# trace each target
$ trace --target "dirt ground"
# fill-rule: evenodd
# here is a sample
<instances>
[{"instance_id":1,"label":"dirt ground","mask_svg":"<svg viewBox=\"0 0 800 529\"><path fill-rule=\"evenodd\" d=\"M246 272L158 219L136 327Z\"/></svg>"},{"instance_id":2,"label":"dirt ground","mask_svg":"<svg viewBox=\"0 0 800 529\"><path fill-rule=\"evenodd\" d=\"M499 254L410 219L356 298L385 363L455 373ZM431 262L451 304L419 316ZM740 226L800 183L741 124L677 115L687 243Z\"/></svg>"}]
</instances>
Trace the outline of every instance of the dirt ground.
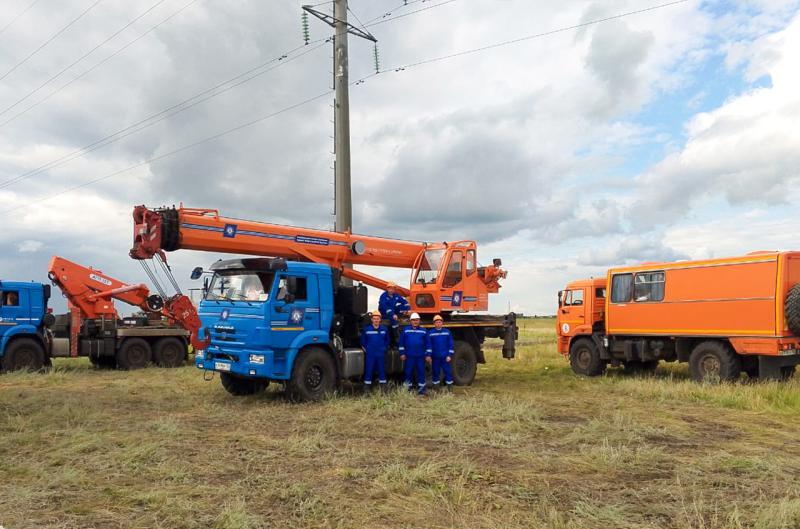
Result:
<instances>
[{"instance_id":1,"label":"dirt ground","mask_svg":"<svg viewBox=\"0 0 800 529\"><path fill-rule=\"evenodd\" d=\"M553 320L524 320L517 360L502 360L498 344L487 348L488 365L480 366L475 385L423 400L398 390L387 396L363 397L352 387L320 404L291 404L275 387L259 397L234 398L225 392L216 378L208 383L194 367L123 372L95 370L85 361L59 360L51 373L0 375L0 526L7 528L257 528L261 527L516 528L799 528L800 520L800 382L703 386L690 383L685 366L661 366L654 377L632 377L613 370L597 380L576 377L555 350Z\"/></svg>"}]
</instances>

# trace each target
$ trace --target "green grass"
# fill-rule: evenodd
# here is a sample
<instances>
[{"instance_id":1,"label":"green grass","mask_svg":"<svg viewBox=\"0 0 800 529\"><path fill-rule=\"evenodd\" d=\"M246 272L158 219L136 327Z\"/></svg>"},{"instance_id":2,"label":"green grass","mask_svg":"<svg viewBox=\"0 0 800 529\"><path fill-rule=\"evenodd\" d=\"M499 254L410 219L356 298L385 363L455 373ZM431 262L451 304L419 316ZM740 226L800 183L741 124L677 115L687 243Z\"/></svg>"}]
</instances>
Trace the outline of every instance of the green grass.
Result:
<instances>
[{"instance_id":1,"label":"green grass","mask_svg":"<svg viewBox=\"0 0 800 529\"><path fill-rule=\"evenodd\" d=\"M555 350L553 320L523 320L517 360L502 360L498 345L487 347L488 365L481 366L474 386L424 400L402 392L365 398L349 387L321 404L290 404L275 387L257 397L235 398L191 367L173 370L149 369L131 373L93 370L86 361L59 360L51 373L0 375L0 524L9 529L50 527L233 528L335 528L339 527L444 528L561 528L786 529L800 527L800 386L798 382L708 386L692 384L684 366L661 366L654 377L628 377L615 370L595 380L576 377Z\"/></svg>"}]
</instances>

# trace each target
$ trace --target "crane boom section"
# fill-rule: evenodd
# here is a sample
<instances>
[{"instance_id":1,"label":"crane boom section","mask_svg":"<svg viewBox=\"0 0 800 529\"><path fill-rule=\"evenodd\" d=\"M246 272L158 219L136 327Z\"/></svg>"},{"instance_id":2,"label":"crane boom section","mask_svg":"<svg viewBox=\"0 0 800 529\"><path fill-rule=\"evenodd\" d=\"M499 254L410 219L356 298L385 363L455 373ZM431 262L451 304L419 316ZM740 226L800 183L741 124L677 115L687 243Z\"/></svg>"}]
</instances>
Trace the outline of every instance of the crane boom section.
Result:
<instances>
[{"instance_id":1,"label":"crane boom section","mask_svg":"<svg viewBox=\"0 0 800 529\"><path fill-rule=\"evenodd\" d=\"M217 210L184 208L176 209L149 210L142 205L134 209L134 247L131 252L132 257L142 259L153 257L162 250L171 251L182 249L279 257L295 260L305 260L329 265L338 269L344 263L402 268L412 268L419 255L426 247L427 243L366 236L222 217Z\"/></svg>"},{"instance_id":2,"label":"crane boom section","mask_svg":"<svg viewBox=\"0 0 800 529\"><path fill-rule=\"evenodd\" d=\"M109 276L96 269L78 264L58 256L53 256L48 267L48 274L53 282L61 289L68 301L70 307L79 308L84 318L119 317L112 300L116 299L148 311L147 298L151 295L149 290L144 284L130 285Z\"/></svg>"}]
</instances>

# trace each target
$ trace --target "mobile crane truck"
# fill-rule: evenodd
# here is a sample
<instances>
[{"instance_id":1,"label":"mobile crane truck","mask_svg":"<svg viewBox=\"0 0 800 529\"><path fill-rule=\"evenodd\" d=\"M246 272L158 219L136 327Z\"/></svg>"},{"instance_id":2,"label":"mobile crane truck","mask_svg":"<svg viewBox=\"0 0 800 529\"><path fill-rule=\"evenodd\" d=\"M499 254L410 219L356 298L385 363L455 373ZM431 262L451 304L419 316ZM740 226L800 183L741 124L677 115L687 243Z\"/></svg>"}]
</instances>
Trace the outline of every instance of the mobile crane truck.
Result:
<instances>
[{"instance_id":1,"label":"mobile crane truck","mask_svg":"<svg viewBox=\"0 0 800 529\"><path fill-rule=\"evenodd\" d=\"M266 388L270 381L282 381L297 400L315 400L334 390L341 380L357 380L363 376L364 354L359 345L359 333L368 309L366 284L383 290L389 282L353 269L350 265L369 265L411 269L412 273L410 288L397 290L408 298L413 310L423 315L423 325L430 325L434 314L441 314L455 337L454 380L459 386L473 383L478 363L486 363L482 348L485 338L501 338L503 358L514 358L517 335L516 315L469 315L462 312L488 310L488 295L499 291L499 281L507 276L498 258L487 267L478 267L476 242L428 243L389 239L302 228L222 217L217 210L185 208L150 209L138 205L134 210L134 240L130 257L141 260L164 256L164 252L186 249L260 256L217 261L210 269L213 273L198 311L205 331L210 335L210 346L201 354L198 350L195 362L199 369L218 372L225 390L235 395L253 394ZM387 372L398 373L402 370L398 351L393 347L387 354ZM363 283L352 286L342 284L342 276ZM198 267L191 276L198 279L204 271Z\"/></svg>"},{"instance_id":2,"label":"mobile crane truck","mask_svg":"<svg viewBox=\"0 0 800 529\"><path fill-rule=\"evenodd\" d=\"M199 348L207 347L207 341L199 339L198 332L201 324L194 307L185 295L168 297L152 294L145 285L128 285L95 269L55 256L50 261L48 275L54 285L58 287L67 299L69 313L55 317L47 307L52 287L40 283L0 282L0 365L3 371L38 370L50 365L52 357L88 357L94 366L133 369L144 367L151 362L163 367L176 367L184 364L188 354L187 343ZM141 308L147 316L121 319L114 306L113 299Z\"/></svg>"}]
</instances>

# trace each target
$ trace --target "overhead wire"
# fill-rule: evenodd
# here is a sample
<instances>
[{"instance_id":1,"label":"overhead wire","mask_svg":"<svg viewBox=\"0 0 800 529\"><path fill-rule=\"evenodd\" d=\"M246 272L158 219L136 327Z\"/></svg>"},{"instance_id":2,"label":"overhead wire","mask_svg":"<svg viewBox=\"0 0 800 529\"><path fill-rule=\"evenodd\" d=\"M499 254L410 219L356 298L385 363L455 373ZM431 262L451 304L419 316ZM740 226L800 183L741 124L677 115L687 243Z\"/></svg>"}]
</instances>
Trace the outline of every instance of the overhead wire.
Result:
<instances>
[{"instance_id":1,"label":"overhead wire","mask_svg":"<svg viewBox=\"0 0 800 529\"><path fill-rule=\"evenodd\" d=\"M103 0L95 0L93 3L67 24L60 29L39 46L0 77L0 82L4 79L19 67L30 59L50 43L57 38L84 16L88 13Z\"/></svg>"},{"instance_id":2,"label":"overhead wire","mask_svg":"<svg viewBox=\"0 0 800 529\"><path fill-rule=\"evenodd\" d=\"M132 40L90 68L49 93L43 98L6 120L0 123L0 128L15 120L46 101L66 88L95 70L161 26L200 0L190 0L190 1Z\"/></svg>"},{"instance_id":3,"label":"overhead wire","mask_svg":"<svg viewBox=\"0 0 800 529\"><path fill-rule=\"evenodd\" d=\"M7 23L0 29L0 36L20 18L24 15L41 0L33 0L31 3L15 16Z\"/></svg>"},{"instance_id":4,"label":"overhead wire","mask_svg":"<svg viewBox=\"0 0 800 529\"><path fill-rule=\"evenodd\" d=\"M33 95L59 77L86 58L98 49L112 40L139 20L148 14L160 5L167 0L159 0L132 20L123 26L111 35L55 74L31 91L11 105L0 111L0 117L12 109Z\"/></svg>"},{"instance_id":5,"label":"overhead wire","mask_svg":"<svg viewBox=\"0 0 800 529\"><path fill-rule=\"evenodd\" d=\"M221 132L148 159L125 168L41 198L7 209L0 211L0 216L26 207L31 204L40 203L73 191L81 189L149 164L209 142L298 108L333 94L333 89L322 93L286 107L267 115L249 121L225 130ZM577 24L545 32L539 33L467 50L407 64L393 69L397 73L413 67L446 60L466 55L513 44L529 40L589 26L625 17L652 11L688 2L690 0L677 0L670 2ZM374 73L352 82L351 85L359 85L381 73ZM391 71L388 69L381 72Z\"/></svg>"},{"instance_id":6,"label":"overhead wire","mask_svg":"<svg viewBox=\"0 0 800 529\"><path fill-rule=\"evenodd\" d=\"M6 180L0 182L0 189L8 187L18 182L56 168L136 133L197 105L233 89L251 80L318 49L333 39L335 35L314 40L307 45L300 45L268 61L224 81L169 107L125 127L96 141L38 167ZM278 65L262 71L258 71L277 61L281 61ZM306 50L293 57L288 56L303 49ZM320 44L316 46L306 47L315 44Z\"/></svg>"}]
</instances>

